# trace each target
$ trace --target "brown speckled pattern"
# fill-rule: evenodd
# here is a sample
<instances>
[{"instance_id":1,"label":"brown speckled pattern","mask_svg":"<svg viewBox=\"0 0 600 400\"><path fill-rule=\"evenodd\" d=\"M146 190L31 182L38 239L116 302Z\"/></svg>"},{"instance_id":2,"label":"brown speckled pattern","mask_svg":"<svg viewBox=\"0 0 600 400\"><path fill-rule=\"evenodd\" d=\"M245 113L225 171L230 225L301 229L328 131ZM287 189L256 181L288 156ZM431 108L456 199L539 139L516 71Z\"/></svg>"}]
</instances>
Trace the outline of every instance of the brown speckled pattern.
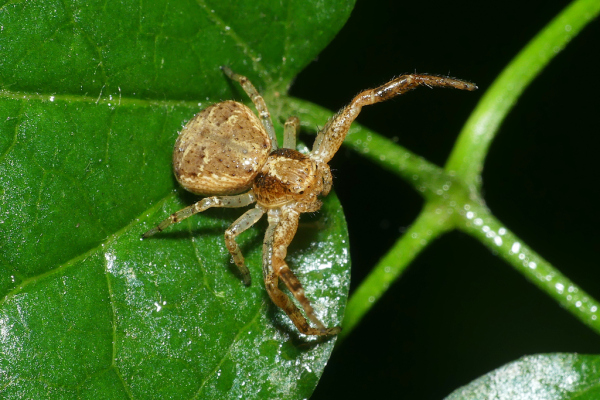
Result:
<instances>
[{"instance_id":1,"label":"brown speckled pattern","mask_svg":"<svg viewBox=\"0 0 600 400\"><path fill-rule=\"evenodd\" d=\"M269 138L259 119L246 105L232 101L226 101L209 107L198 114L185 125L176 142L173 155L174 174L182 186L193 193L205 195L224 195L240 193L250 188L255 177L267 158L271 149Z\"/></svg>"}]
</instances>

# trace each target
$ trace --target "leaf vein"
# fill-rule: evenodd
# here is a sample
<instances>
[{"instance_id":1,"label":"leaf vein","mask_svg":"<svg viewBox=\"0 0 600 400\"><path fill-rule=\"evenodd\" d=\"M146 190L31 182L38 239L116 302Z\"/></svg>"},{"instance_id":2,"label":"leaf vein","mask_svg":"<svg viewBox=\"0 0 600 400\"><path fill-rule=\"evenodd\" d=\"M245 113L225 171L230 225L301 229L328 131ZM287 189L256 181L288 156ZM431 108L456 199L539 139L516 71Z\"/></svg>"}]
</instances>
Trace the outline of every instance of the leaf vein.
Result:
<instances>
[{"instance_id":1,"label":"leaf vein","mask_svg":"<svg viewBox=\"0 0 600 400\"><path fill-rule=\"evenodd\" d=\"M236 44L241 47L245 55L249 56L252 62L253 68L258 74L264 77L264 79L270 82L273 79L264 66L260 62L261 57L254 51L250 45L246 42L234 31L232 27L226 25L222 18L219 17L213 10L209 10L207 5L204 0L196 0L198 4L206 13L209 19L213 21L214 24L221 28L224 33L233 39Z\"/></svg>"},{"instance_id":2,"label":"leaf vein","mask_svg":"<svg viewBox=\"0 0 600 400\"><path fill-rule=\"evenodd\" d=\"M212 376L216 374L225 361L230 355L235 344L237 343L243 332L247 331L253 324L255 324L262 311L262 306L257 311L252 319L244 326L240 329L227 350L219 362L211 372L207 375L202 384L196 393L192 398L194 399L198 399L204 388Z\"/></svg>"}]
</instances>

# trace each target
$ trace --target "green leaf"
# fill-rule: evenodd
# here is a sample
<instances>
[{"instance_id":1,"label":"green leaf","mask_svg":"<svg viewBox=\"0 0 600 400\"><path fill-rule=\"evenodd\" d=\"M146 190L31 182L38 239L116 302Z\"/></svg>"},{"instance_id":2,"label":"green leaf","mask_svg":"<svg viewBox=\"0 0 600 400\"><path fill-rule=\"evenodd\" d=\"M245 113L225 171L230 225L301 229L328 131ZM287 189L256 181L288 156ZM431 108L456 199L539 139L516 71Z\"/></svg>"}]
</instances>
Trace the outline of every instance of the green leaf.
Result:
<instances>
[{"instance_id":1,"label":"green leaf","mask_svg":"<svg viewBox=\"0 0 600 400\"><path fill-rule=\"evenodd\" d=\"M466 386L458 389L446 398L446 400L493 399L534 399L538 400L567 399L590 400L597 399L600 395L600 357L593 355L583 355L562 353L528 356L503 366L477 379Z\"/></svg>"},{"instance_id":2,"label":"green leaf","mask_svg":"<svg viewBox=\"0 0 600 400\"><path fill-rule=\"evenodd\" d=\"M261 255L264 221L239 237L254 282L249 289L242 285L223 242L223 232L244 210L209 210L142 242L139 236L170 213L198 200L178 187L171 173L171 151L178 129L201 108L223 99L236 98L249 102L242 90L223 76L218 66L227 65L250 78L264 94L279 91L282 98L293 77L331 40L347 19L353 3L345 1L227 1L134 2L13 2L2 5L0 49L0 186L0 393L2 398L113 398L306 398L312 393L335 341L300 337L288 318L270 302L261 282ZM329 195L320 214L304 217L287 259L299 277L320 316L329 327L341 322L349 284L348 242L344 217L335 195ZM288 115L279 115L277 104L269 104L277 122Z\"/></svg>"}]
</instances>

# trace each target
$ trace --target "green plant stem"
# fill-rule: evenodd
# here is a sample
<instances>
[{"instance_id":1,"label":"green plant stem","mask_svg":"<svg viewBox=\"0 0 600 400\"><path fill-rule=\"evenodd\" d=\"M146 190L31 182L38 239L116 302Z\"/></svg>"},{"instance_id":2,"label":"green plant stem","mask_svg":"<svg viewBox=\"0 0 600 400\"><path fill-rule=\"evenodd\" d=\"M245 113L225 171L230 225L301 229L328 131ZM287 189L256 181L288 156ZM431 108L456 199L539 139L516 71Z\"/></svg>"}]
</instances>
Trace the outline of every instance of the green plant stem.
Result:
<instances>
[{"instance_id":1,"label":"green plant stem","mask_svg":"<svg viewBox=\"0 0 600 400\"><path fill-rule=\"evenodd\" d=\"M446 224L439 222L439 216L429 207L425 207L417 219L391 249L378 263L354 293L348 303L346 310L342 332L338 336L338 341L343 341L356 326L364 316L387 290L392 283L397 279L429 243L446 231Z\"/></svg>"},{"instance_id":2,"label":"green plant stem","mask_svg":"<svg viewBox=\"0 0 600 400\"><path fill-rule=\"evenodd\" d=\"M529 280L568 310L581 321L600 334L600 303L571 281L538 254L527 246L515 235L493 216L485 206L470 202L466 210L455 214L457 228L473 237L490 249L494 253L501 257Z\"/></svg>"},{"instance_id":3,"label":"green plant stem","mask_svg":"<svg viewBox=\"0 0 600 400\"><path fill-rule=\"evenodd\" d=\"M600 0L576 0L569 5L531 40L527 46L518 54L502 72L486 92L464 126L446 165L446 171L454 171L469 185L480 186L481 182L480 176L488 149L502 122L515 104L525 89L549 62L591 21L600 13Z\"/></svg>"}]
</instances>

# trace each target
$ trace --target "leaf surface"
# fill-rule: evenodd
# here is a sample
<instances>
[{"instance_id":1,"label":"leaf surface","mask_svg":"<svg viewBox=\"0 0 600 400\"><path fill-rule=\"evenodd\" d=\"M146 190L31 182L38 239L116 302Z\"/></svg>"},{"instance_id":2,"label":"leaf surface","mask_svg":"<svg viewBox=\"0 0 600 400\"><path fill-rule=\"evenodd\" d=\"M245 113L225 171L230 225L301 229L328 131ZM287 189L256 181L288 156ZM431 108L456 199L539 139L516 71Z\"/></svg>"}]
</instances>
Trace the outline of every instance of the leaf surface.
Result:
<instances>
[{"instance_id":1,"label":"leaf surface","mask_svg":"<svg viewBox=\"0 0 600 400\"><path fill-rule=\"evenodd\" d=\"M220 100L234 98L249 102L242 90L223 76L218 66L227 65L250 78L261 92L284 94L293 77L332 39L349 15L353 2L279 1L195 1L104 2L88 1L5 2L0 9L0 121L0 233L0 392L3 398L234 398L305 398L311 394L335 342L300 337L285 315L270 302L261 281L261 246L265 221L241 235L239 239L254 281L249 289L242 285L223 242L223 232L244 210L211 210L189 219L152 238L140 241L141 234L171 213L199 199L179 189L171 173L171 151L178 131L199 109ZM341 322L349 283L349 265L345 221L336 197L330 194L320 214L304 217L287 259L301 280L319 315L329 327ZM270 110L277 121L281 118L274 103Z\"/></svg>"},{"instance_id":2,"label":"leaf surface","mask_svg":"<svg viewBox=\"0 0 600 400\"><path fill-rule=\"evenodd\" d=\"M565 400L569 399L586 400L597 399L600 395L600 357L596 355L583 355L562 353L527 356L503 366L477 379L452 393L446 400L504 399L518 400L522 399L551 400L556 399Z\"/></svg>"}]
</instances>

